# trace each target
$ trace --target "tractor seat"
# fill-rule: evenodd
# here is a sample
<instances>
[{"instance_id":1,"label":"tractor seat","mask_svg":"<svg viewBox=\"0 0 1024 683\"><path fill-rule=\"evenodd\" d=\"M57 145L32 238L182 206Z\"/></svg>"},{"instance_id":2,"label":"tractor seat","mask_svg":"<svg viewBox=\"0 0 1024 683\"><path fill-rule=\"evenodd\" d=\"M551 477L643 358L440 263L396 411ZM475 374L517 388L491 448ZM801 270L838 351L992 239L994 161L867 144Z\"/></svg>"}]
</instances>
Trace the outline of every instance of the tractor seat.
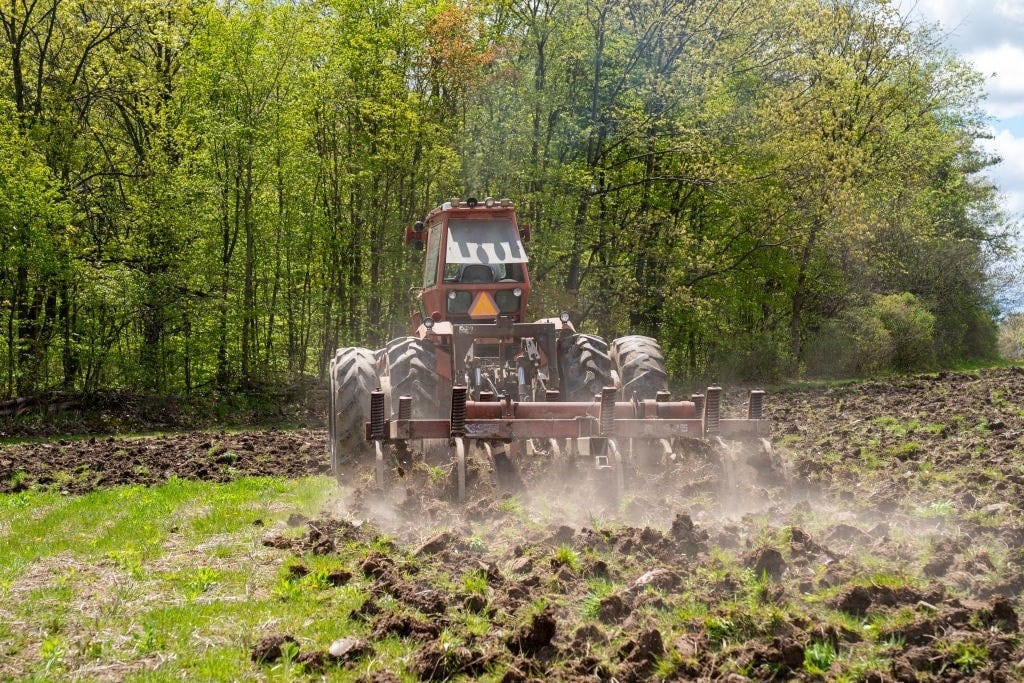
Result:
<instances>
[{"instance_id":1,"label":"tractor seat","mask_svg":"<svg viewBox=\"0 0 1024 683\"><path fill-rule=\"evenodd\" d=\"M484 284L494 282L494 273L489 265L479 264L471 264L464 266L461 274L460 281L467 284Z\"/></svg>"}]
</instances>

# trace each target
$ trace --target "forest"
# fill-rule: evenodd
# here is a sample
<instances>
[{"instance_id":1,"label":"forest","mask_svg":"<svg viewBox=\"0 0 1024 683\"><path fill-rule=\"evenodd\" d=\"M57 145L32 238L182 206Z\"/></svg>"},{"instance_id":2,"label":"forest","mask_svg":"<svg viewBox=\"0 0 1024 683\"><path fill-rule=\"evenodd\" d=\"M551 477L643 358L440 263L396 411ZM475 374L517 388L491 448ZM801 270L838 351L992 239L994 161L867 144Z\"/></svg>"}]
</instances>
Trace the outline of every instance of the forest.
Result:
<instances>
[{"instance_id":1,"label":"forest","mask_svg":"<svg viewBox=\"0 0 1024 683\"><path fill-rule=\"evenodd\" d=\"M84 392L111 389L181 395L322 380L335 347L376 346L409 332L410 288L422 279L422 254L403 245L402 229L451 196L509 197L532 229L533 318L570 310L578 328L611 337L631 333L657 336L676 380L862 375L994 356L997 346L992 268L1005 254L1009 225L982 170L996 162L976 144L987 135L982 77L946 48L939 27L910 23L887 0L143 0L1 0L0 5L0 393L9 397L53 390Z\"/></svg>"}]
</instances>

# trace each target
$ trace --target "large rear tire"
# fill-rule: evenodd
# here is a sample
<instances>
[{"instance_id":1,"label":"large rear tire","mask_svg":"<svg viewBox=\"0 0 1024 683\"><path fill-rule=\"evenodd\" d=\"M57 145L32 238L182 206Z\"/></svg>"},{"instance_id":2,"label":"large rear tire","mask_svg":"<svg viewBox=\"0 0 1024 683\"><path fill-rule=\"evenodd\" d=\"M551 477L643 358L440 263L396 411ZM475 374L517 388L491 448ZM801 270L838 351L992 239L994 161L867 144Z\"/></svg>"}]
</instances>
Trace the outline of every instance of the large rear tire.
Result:
<instances>
[{"instance_id":1,"label":"large rear tire","mask_svg":"<svg viewBox=\"0 0 1024 683\"><path fill-rule=\"evenodd\" d=\"M668 391L668 383L664 356L657 341L650 337L638 335L630 335L613 340L610 349L611 359L618 374L621 388L621 397L625 400L630 400L635 392L640 399L654 399L658 391Z\"/></svg>"},{"instance_id":2,"label":"large rear tire","mask_svg":"<svg viewBox=\"0 0 1024 683\"><path fill-rule=\"evenodd\" d=\"M437 372L437 353L434 345L427 341L412 337L394 339L388 343L386 349L391 396L391 406L392 418L397 416L399 397L406 395L412 397L412 419L426 419L447 417L450 411L451 395L451 382Z\"/></svg>"},{"instance_id":3,"label":"large rear tire","mask_svg":"<svg viewBox=\"0 0 1024 683\"><path fill-rule=\"evenodd\" d=\"M611 364L607 342L600 337L586 334L576 334L562 341L559 352L561 382L563 399L567 401L592 401L602 388L612 384Z\"/></svg>"},{"instance_id":4,"label":"large rear tire","mask_svg":"<svg viewBox=\"0 0 1024 683\"><path fill-rule=\"evenodd\" d=\"M373 451L372 445L365 439L365 423L369 421L370 405L370 393L380 386L373 350L356 347L345 347L337 350L330 364L329 437L332 474L342 484L346 464L354 458L370 455Z\"/></svg>"}]
</instances>

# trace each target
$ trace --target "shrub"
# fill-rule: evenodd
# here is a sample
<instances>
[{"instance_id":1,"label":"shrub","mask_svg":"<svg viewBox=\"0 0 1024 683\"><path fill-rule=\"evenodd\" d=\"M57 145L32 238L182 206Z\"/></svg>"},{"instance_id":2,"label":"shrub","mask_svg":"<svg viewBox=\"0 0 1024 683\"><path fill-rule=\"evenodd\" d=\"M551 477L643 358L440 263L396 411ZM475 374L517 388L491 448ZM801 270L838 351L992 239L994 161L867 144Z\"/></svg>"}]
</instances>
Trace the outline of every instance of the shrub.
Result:
<instances>
[{"instance_id":1,"label":"shrub","mask_svg":"<svg viewBox=\"0 0 1024 683\"><path fill-rule=\"evenodd\" d=\"M892 344L892 367L898 370L916 370L931 367L935 361L934 339L936 318L914 295L906 292L901 294L895 294L878 297L870 308L876 314L891 336Z\"/></svg>"},{"instance_id":2,"label":"shrub","mask_svg":"<svg viewBox=\"0 0 1024 683\"><path fill-rule=\"evenodd\" d=\"M1012 313L1002 319L999 325L999 354L1004 359L1013 361L1024 360L1024 313Z\"/></svg>"},{"instance_id":3,"label":"shrub","mask_svg":"<svg viewBox=\"0 0 1024 683\"><path fill-rule=\"evenodd\" d=\"M840 317L825 322L817 336L807 343L807 369L813 375L830 377L859 376L872 374L888 367L892 359L892 337L877 316L872 315L868 307L857 307L844 312Z\"/></svg>"},{"instance_id":4,"label":"shrub","mask_svg":"<svg viewBox=\"0 0 1024 683\"><path fill-rule=\"evenodd\" d=\"M833 377L870 375L885 370L916 370L931 367L935 361L935 316L911 293L876 296L867 304L848 309L836 318L826 321L816 336L808 342L806 356L807 369L811 375Z\"/></svg>"}]
</instances>

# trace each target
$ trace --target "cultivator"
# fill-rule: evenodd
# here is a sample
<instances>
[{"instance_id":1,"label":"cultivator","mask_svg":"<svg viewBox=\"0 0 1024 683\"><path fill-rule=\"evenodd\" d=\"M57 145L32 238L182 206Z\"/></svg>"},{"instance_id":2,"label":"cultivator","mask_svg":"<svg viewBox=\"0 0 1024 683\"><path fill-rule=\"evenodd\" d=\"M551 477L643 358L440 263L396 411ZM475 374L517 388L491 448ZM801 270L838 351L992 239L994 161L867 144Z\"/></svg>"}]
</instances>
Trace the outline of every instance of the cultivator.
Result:
<instances>
[{"instance_id":1,"label":"cultivator","mask_svg":"<svg viewBox=\"0 0 1024 683\"><path fill-rule=\"evenodd\" d=\"M474 402L467 399L468 387L453 387L449 417L438 419L412 419L412 396L400 396L397 419L385 419L385 392L378 389L370 394L370 420L365 425L365 438L374 445L376 483L384 489L389 471L401 471L401 462L407 461L410 441L421 439L447 440L460 503L466 496L467 453L475 446L486 452L497 470L499 453L508 450L517 454L522 443L527 453L535 453L539 441L555 459L576 463L589 461L595 470L610 474L618 494L624 488L624 473L628 468L651 464L650 459L672 458L678 445L689 439L721 439L763 442L769 426L763 415L764 391L750 391L745 419L721 417L721 387L709 387L704 394L693 395L689 401L673 401L668 391L659 392L654 399L617 400L620 390L614 386L604 387L592 402L560 402L558 392L550 392L545 401L514 401L508 396L484 395Z\"/></svg>"}]
</instances>

